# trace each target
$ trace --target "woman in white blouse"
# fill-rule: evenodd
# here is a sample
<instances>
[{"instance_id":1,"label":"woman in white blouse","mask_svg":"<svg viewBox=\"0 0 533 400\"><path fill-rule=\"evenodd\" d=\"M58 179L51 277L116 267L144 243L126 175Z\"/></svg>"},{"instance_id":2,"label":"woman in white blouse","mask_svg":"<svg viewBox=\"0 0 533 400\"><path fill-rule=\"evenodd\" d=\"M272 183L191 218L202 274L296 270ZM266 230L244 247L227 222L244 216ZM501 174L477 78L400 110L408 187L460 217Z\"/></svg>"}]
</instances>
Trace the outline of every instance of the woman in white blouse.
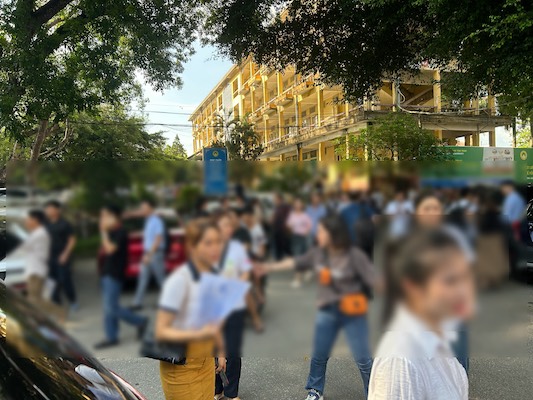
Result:
<instances>
[{"instance_id":1,"label":"woman in white blouse","mask_svg":"<svg viewBox=\"0 0 533 400\"><path fill-rule=\"evenodd\" d=\"M468 255L455 236L441 228L417 230L407 237L400 250L391 260L386 304L391 312L390 322L380 342L371 373L368 399L373 400L468 400L468 382L465 370L457 360L450 347L450 342L455 334L453 321L463 318L473 310L474 283Z\"/></svg>"}]
</instances>

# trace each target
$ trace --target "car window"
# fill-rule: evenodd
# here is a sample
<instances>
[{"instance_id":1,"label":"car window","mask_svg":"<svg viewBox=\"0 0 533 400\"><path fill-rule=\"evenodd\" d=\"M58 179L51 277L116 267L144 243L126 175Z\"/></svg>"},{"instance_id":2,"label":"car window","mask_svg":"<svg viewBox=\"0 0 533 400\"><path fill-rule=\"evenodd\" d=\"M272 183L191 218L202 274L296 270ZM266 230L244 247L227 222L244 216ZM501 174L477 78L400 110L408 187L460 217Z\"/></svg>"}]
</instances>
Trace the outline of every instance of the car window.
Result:
<instances>
[{"instance_id":1,"label":"car window","mask_svg":"<svg viewBox=\"0 0 533 400\"><path fill-rule=\"evenodd\" d=\"M25 198L29 195L27 191L18 189L9 189L9 193L8 193L10 198Z\"/></svg>"},{"instance_id":2,"label":"car window","mask_svg":"<svg viewBox=\"0 0 533 400\"><path fill-rule=\"evenodd\" d=\"M532 201L528 204L527 213L527 219L533 222L533 201Z\"/></svg>"}]
</instances>

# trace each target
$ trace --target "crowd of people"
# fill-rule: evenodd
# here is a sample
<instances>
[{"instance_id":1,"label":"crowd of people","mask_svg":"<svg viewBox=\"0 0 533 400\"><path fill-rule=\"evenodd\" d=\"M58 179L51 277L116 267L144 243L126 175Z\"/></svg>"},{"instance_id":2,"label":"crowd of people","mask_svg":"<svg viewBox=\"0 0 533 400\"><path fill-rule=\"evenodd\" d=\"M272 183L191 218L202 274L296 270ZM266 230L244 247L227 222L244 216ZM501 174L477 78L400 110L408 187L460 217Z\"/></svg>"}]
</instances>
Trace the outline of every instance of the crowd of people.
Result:
<instances>
[{"instance_id":1,"label":"crowd of people","mask_svg":"<svg viewBox=\"0 0 533 400\"><path fill-rule=\"evenodd\" d=\"M100 349L119 345L119 322L123 321L137 327L139 340L146 337L150 320L140 313L150 278L154 276L160 290L154 333L157 342L186 345L186 357L162 357L160 365L161 380L166 399L239 399L245 320L249 317L256 332L261 333L266 327L260 313L267 300L266 282L268 274L280 270L294 270L291 286L296 290L314 278L318 287L313 347L306 388L308 400L323 400L327 364L339 331L343 330L361 376L366 396L370 399L468 399L468 320L474 315L476 283L488 287L497 285L516 270L512 267L517 261L516 243L533 244L525 218L526 203L512 182L503 182L499 189L484 186L458 189L398 189L389 199L380 191L325 193L318 189L305 198L276 193L272 213L266 213L260 201L242 195L234 202L223 198L216 209L209 212L203 202L185 225L186 263L165 276L165 254L169 239L163 219L156 214L156 203L150 200L143 201L138 212L144 219L141 268L133 303L125 307L120 301L128 255L128 233L123 226L123 210L113 205L102 207L99 228L103 258L100 274L105 338L95 346ZM27 272L28 298L64 322L67 309L60 306L64 292L71 312L77 309L76 293L72 282L71 257L76 241L72 226L62 217L61 204L50 201L43 211L31 210L26 223L30 236L20 249L33 257ZM223 322L199 327L190 325L190 316L201 296L199 289L203 274L215 274L229 280L248 282L251 289L237 303ZM371 352L369 340L368 308L376 292L384 296L383 324L385 331L375 354ZM53 290L49 301L45 292L50 282Z\"/></svg>"}]
</instances>

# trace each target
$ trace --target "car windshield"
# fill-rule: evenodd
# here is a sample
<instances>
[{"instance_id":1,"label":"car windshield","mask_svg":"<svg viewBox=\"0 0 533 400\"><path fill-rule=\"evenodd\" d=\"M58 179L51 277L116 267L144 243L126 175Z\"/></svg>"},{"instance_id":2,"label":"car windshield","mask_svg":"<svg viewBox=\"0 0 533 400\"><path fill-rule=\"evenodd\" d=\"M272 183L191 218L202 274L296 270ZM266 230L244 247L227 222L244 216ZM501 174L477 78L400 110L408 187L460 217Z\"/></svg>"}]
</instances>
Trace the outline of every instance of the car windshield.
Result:
<instances>
[{"instance_id":1,"label":"car windshield","mask_svg":"<svg viewBox=\"0 0 533 400\"><path fill-rule=\"evenodd\" d=\"M37 398L40 393L46 393L46 398L77 398L96 399L100 398L113 399L136 399L131 393L114 379L111 373L92 357L61 329L19 295L8 289L0 281L0 332L4 333L0 343L0 394L2 399L21 398ZM92 374L80 374L86 370L91 370ZM89 378L96 375L98 380ZM10 335L4 335L8 329Z\"/></svg>"},{"instance_id":2,"label":"car windshield","mask_svg":"<svg viewBox=\"0 0 533 400\"><path fill-rule=\"evenodd\" d=\"M528 205L527 212L527 217L528 221L533 222L533 201L530 201Z\"/></svg>"}]
</instances>

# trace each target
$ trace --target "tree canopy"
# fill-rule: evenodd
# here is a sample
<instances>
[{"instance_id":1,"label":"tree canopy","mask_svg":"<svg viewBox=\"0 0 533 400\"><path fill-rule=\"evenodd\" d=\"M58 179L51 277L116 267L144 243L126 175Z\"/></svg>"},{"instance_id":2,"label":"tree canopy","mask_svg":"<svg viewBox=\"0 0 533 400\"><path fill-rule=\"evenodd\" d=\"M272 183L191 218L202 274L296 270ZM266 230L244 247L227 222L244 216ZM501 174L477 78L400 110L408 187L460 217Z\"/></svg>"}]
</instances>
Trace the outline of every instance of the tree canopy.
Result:
<instances>
[{"instance_id":1,"label":"tree canopy","mask_svg":"<svg viewBox=\"0 0 533 400\"><path fill-rule=\"evenodd\" d=\"M372 161L442 161L451 160L451 152L442 141L436 138L433 133L420 127L417 121L412 115L404 113L390 113L376 119L373 123L357 134L351 134L346 138L338 139L337 153L346 159L361 161L367 160Z\"/></svg>"},{"instance_id":2,"label":"tree canopy","mask_svg":"<svg viewBox=\"0 0 533 400\"><path fill-rule=\"evenodd\" d=\"M31 147L31 160L39 158L44 139L58 132L57 126L74 113L91 109L102 104L123 104L139 93L137 78L141 76L156 89L179 85L183 64L192 52L199 19L199 5L195 1L177 0L114 0L67 0L25 1L8 0L0 2L0 133Z\"/></svg>"},{"instance_id":3,"label":"tree canopy","mask_svg":"<svg viewBox=\"0 0 533 400\"><path fill-rule=\"evenodd\" d=\"M208 2L210 11L206 23L207 31L206 40L217 45L222 53L238 61L252 53L257 62L280 70L292 64L302 73L319 73L326 84L342 84L348 98L359 99L379 87L384 76L394 78L400 71L416 71L424 64L462 73L448 75L449 81L445 83L454 88L456 95L464 99L488 92L501 95L501 109L528 118L533 114L533 9L531 2L524 0L477 0L462 2L446 0L218 0Z\"/></svg>"}]
</instances>

